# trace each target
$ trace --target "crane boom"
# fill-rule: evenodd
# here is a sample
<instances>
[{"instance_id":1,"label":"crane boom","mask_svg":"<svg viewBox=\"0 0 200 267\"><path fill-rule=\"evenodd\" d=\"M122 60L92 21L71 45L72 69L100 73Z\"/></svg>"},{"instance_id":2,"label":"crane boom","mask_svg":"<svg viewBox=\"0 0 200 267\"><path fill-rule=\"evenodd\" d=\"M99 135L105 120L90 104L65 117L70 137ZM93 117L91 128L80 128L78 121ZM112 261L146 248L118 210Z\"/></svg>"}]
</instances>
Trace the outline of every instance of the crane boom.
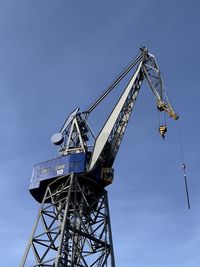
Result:
<instances>
[{"instance_id":1,"label":"crane boom","mask_svg":"<svg viewBox=\"0 0 200 267\"><path fill-rule=\"evenodd\" d=\"M106 161L106 167L111 167L114 160L122 139L133 108L140 89L142 77L143 76L141 72L142 63L141 61L138 67L120 98L118 102L112 112L105 124L101 130L95 142L91 162L89 168L89 172L94 167L101 155L101 160ZM104 160L102 157L106 157Z\"/></svg>"},{"instance_id":2,"label":"crane boom","mask_svg":"<svg viewBox=\"0 0 200 267\"><path fill-rule=\"evenodd\" d=\"M135 104L144 77L146 78L154 95L155 95L157 102L157 106L160 111L165 110L169 115L175 119L178 119L178 116L173 109L166 94L163 82L161 76L159 68L155 58L152 54L148 53L146 48L142 48L142 56L137 58L140 58L140 62L135 72L124 91L119 100L100 132L95 142L92 156L91 161L89 167L90 172L95 166L95 164L99 165L106 167L111 167L114 161L123 137L131 114Z\"/></svg>"}]
</instances>

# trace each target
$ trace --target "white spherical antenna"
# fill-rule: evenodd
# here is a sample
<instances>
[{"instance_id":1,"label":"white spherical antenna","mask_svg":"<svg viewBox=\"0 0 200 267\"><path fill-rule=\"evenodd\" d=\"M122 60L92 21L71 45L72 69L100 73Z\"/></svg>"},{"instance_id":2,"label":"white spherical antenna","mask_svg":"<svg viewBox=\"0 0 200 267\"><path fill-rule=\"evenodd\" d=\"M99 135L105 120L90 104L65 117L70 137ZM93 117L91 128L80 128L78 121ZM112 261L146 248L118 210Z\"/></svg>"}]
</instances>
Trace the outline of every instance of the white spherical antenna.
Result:
<instances>
[{"instance_id":1,"label":"white spherical antenna","mask_svg":"<svg viewBox=\"0 0 200 267\"><path fill-rule=\"evenodd\" d=\"M54 136L51 137L51 142L55 145L61 145L63 143L64 139L62 134L60 133L56 133L52 135Z\"/></svg>"}]
</instances>

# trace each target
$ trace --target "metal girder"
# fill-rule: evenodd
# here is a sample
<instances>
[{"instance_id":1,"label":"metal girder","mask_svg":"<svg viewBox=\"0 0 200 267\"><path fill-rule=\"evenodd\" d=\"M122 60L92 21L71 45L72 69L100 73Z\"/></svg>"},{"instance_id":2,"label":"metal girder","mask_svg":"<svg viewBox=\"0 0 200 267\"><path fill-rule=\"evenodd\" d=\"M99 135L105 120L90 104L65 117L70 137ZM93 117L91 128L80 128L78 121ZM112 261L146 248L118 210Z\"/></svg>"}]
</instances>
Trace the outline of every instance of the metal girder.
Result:
<instances>
[{"instance_id":1,"label":"metal girder","mask_svg":"<svg viewBox=\"0 0 200 267\"><path fill-rule=\"evenodd\" d=\"M177 115L172 106L167 95L161 75L156 59L152 54L148 53L148 55L143 65L143 71L146 78L152 91L156 98L157 102L157 107L160 111L164 111L163 110L167 112L169 116L176 120L177 120L179 116Z\"/></svg>"},{"instance_id":2,"label":"metal girder","mask_svg":"<svg viewBox=\"0 0 200 267\"><path fill-rule=\"evenodd\" d=\"M125 131L136 100L143 80L143 75L141 70L143 62L140 62L134 74L131 78L127 86L118 101L110 115L108 119L102 128L95 142L92 156L89 168L89 170L92 170L99 159L103 162L106 162L106 166L112 166L113 162L115 158Z\"/></svg>"},{"instance_id":3,"label":"metal girder","mask_svg":"<svg viewBox=\"0 0 200 267\"><path fill-rule=\"evenodd\" d=\"M36 221L22 261L20 267L40 267L101 267L105 266L110 267L115 267L113 247L109 212L107 194L106 190L102 188L90 179L82 175L71 174L67 176L59 178L48 186Z\"/></svg>"}]
</instances>

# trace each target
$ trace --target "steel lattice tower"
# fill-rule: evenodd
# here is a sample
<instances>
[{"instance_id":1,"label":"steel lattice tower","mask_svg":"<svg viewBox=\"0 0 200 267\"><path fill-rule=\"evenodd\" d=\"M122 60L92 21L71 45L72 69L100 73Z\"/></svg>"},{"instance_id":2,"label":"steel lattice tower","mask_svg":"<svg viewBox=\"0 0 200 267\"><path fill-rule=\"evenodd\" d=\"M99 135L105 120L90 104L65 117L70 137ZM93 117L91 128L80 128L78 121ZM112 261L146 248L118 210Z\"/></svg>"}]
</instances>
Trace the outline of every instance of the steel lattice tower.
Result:
<instances>
[{"instance_id":1,"label":"steel lattice tower","mask_svg":"<svg viewBox=\"0 0 200 267\"><path fill-rule=\"evenodd\" d=\"M115 267L110 220L107 194L106 190L86 176L72 174L59 178L47 187L39 213L32 233L22 261L20 267L24 266L61 267L81 267L96 266L101 267L106 266L111 267ZM35 261L30 263L30 260Z\"/></svg>"}]
</instances>

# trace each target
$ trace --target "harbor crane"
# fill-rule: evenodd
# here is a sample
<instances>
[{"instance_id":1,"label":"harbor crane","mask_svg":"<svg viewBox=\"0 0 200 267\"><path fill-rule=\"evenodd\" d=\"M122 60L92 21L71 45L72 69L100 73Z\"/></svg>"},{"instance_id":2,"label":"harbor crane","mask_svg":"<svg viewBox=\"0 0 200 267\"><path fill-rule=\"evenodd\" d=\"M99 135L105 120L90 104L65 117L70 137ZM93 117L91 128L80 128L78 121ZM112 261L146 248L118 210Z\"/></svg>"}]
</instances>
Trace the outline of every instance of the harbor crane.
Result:
<instances>
[{"instance_id":1,"label":"harbor crane","mask_svg":"<svg viewBox=\"0 0 200 267\"><path fill-rule=\"evenodd\" d=\"M58 154L56 158L34 165L30 186L30 193L41 206L21 262L20 267L93 267L115 267L115 263L109 209L107 192L106 187L112 184L114 176L113 165L142 84L143 80L146 79L155 98L159 112L165 112L176 121L178 117L167 96L155 56L149 53L146 47L142 47L139 54L88 109L82 112L78 107L69 115L58 133L54 134L51 139L52 143L58 147ZM125 77L129 73L131 77L120 97L99 133L97 137L95 137L88 123L88 117L93 111ZM160 125L159 131L163 139L167 130L166 125Z\"/></svg>"}]
</instances>

